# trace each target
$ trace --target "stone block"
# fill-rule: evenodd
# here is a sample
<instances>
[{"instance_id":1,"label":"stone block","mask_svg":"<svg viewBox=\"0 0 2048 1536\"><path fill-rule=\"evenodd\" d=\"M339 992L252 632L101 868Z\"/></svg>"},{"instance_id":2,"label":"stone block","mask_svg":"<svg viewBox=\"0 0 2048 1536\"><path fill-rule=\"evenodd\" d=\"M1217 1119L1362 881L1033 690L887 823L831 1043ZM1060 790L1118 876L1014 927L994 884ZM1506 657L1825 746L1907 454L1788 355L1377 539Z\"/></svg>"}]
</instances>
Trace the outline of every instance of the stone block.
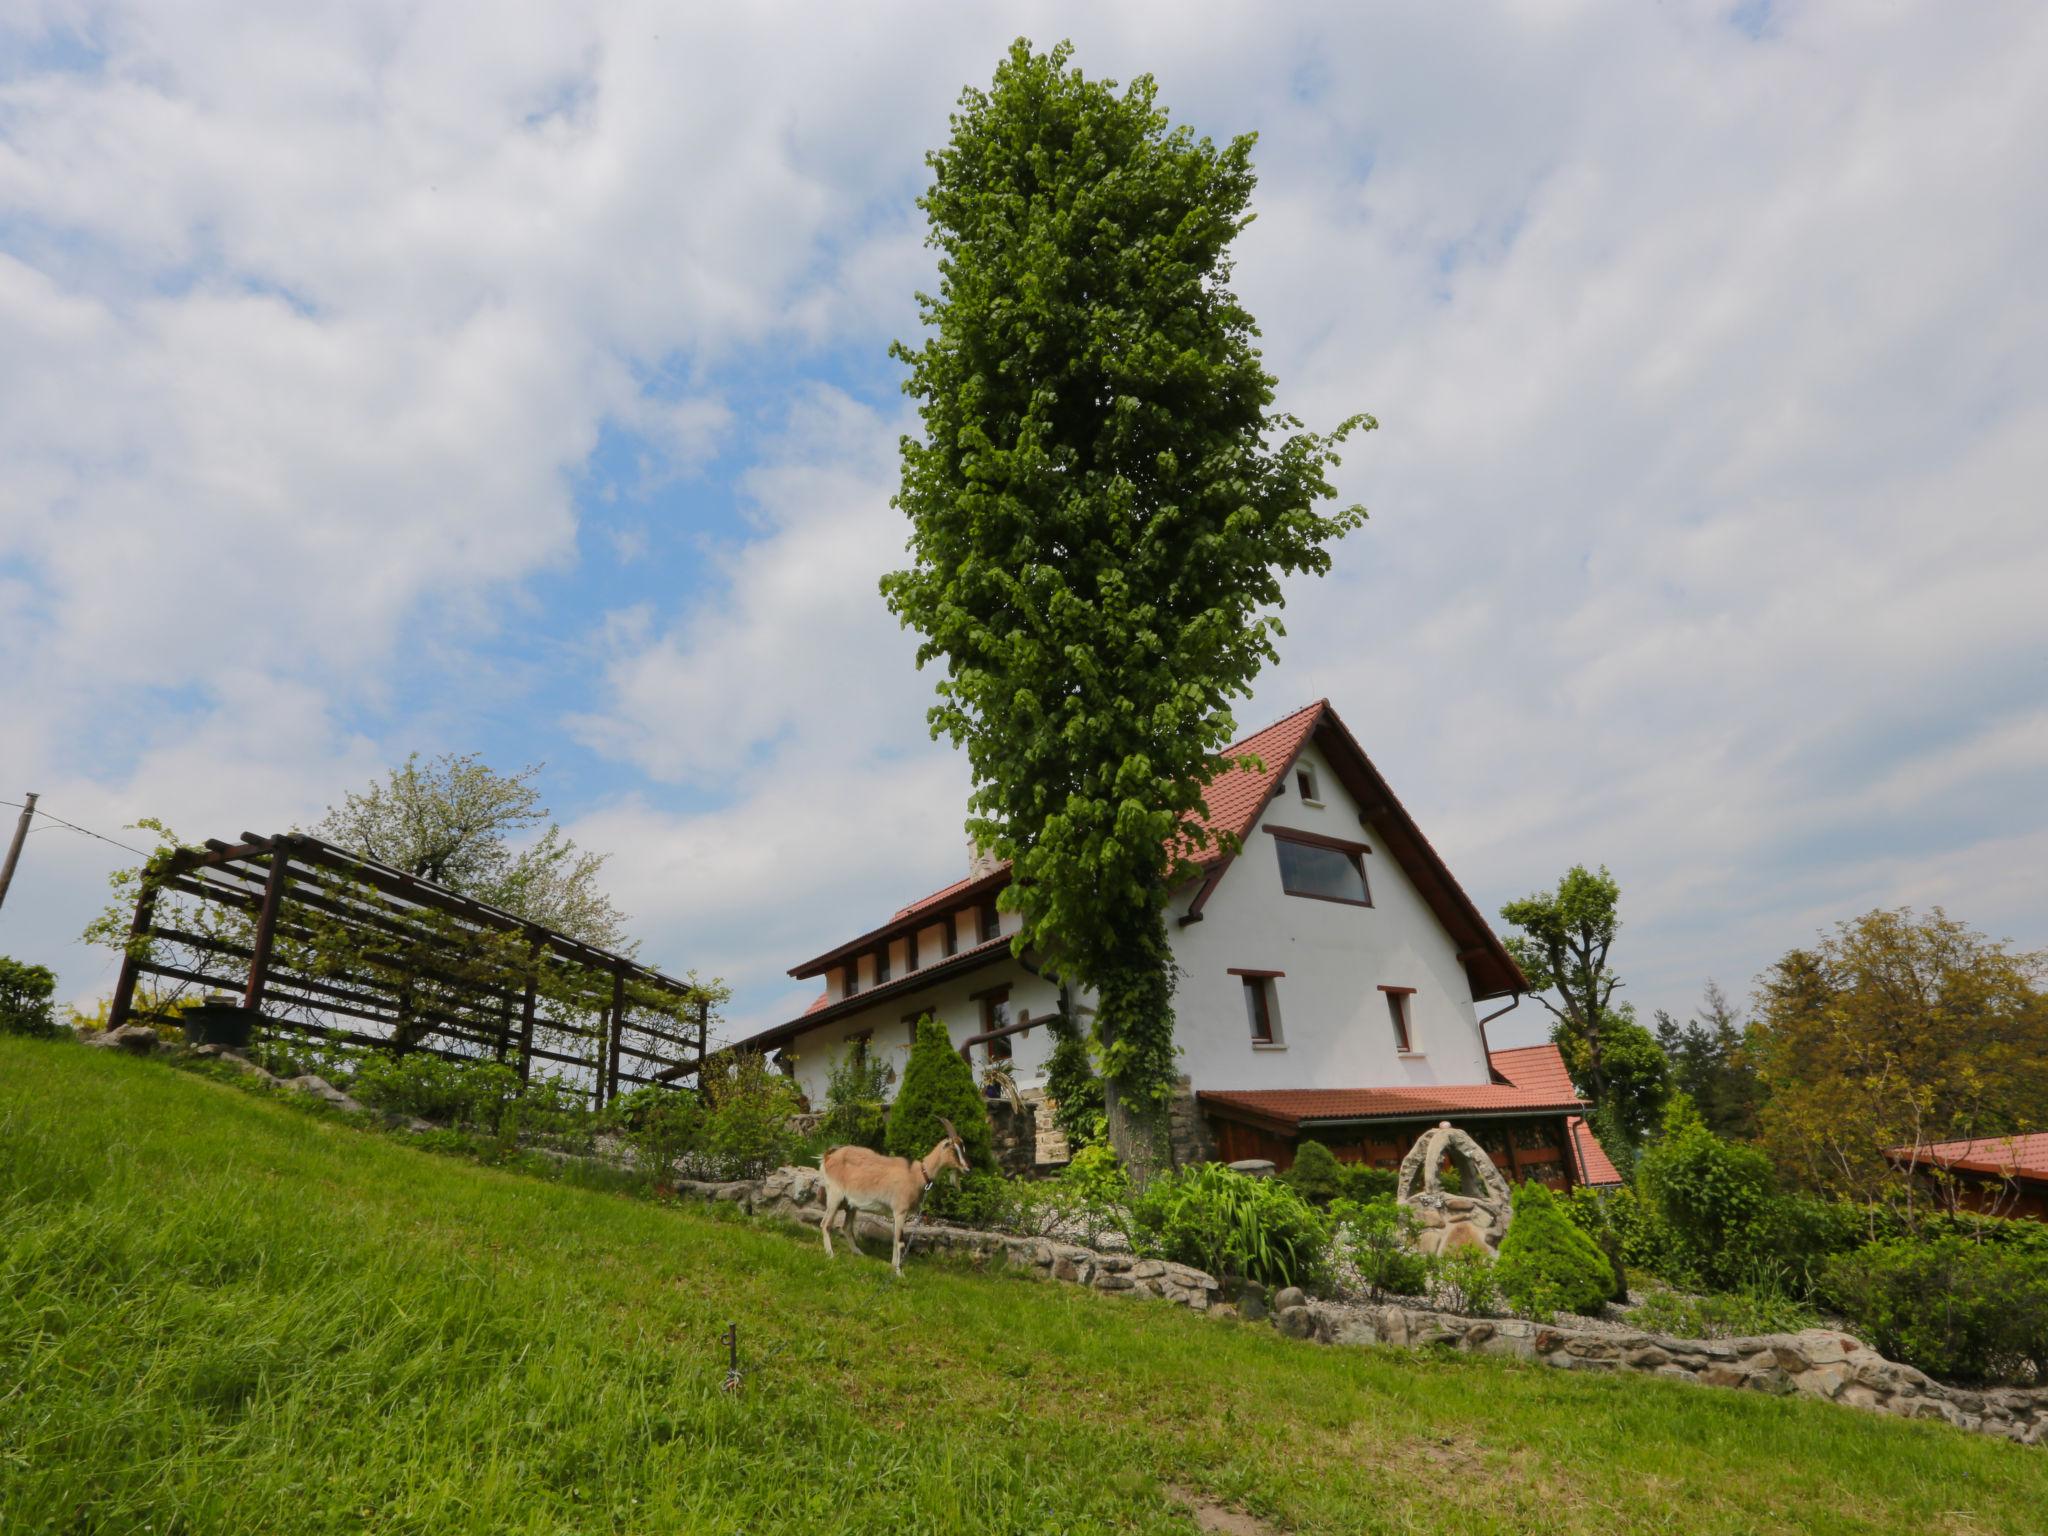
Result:
<instances>
[{"instance_id":1,"label":"stone block","mask_svg":"<svg viewBox=\"0 0 2048 1536\"><path fill-rule=\"evenodd\" d=\"M1312 1309L1305 1305L1296 1305L1279 1310L1275 1316L1275 1327L1285 1336L1298 1339L1312 1338L1316 1332L1316 1318Z\"/></svg>"},{"instance_id":2,"label":"stone block","mask_svg":"<svg viewBox=\"0 0 2048 1536\"><path fill-rule=\"evenodd\" d=\"M1272 1304L1276 1313L1307 1304L1308 1299L1304 1291L1295 1286L1288 1286L1283 1288L1274 1296Z\"/></svg>"}]
</instances>

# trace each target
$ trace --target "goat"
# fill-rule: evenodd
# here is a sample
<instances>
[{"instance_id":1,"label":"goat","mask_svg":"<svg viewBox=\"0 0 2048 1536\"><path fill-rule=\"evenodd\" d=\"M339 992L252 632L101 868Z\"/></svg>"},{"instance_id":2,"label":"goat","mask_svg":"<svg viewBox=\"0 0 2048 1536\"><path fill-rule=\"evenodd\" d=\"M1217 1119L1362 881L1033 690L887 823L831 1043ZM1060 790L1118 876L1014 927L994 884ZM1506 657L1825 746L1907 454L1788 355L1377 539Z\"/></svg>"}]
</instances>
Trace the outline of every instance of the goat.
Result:
<instances>
[{"instance_id":1,"label":"goat","mask_svg":"<svg viewBox=\"0 0 2048 1536\"><path fill-rule=\"evenodd\" d=\"M900 1277L905 1221L918 1210L936 1175L951 1167L966 1172L970 1166L962 1140L950 1120L939 1117L946 1134L922 1159L893 1157L858 1146L838 1146L827 1151L819 1161L826 1188L821 1230L827 1258L836 1257L831 1240L831 1228L842 1207L846 1207L848 1240L858 1249L854 1234L858 1211L889 1214L893 1223L892 1271Z\"/></svg>"}]
</instances>

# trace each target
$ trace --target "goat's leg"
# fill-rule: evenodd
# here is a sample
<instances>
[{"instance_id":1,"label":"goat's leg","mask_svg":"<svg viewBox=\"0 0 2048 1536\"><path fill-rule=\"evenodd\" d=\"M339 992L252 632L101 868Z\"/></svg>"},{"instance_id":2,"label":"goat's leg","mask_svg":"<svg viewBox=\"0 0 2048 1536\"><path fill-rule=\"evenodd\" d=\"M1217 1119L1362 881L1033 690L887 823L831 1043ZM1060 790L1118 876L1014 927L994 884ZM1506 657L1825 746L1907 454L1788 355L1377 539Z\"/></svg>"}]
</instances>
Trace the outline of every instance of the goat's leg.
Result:
<instances>
[{"instance_id":1,"label":"goat's leg","mask_svg":"<svg viewBox=\"0 0 2048 1536\"><path fill-rule=\"evenodd\" d=\"M838 1211L840 1196L828 1188L821 1223L821 1231L825 1252L829 1258L836 1258L831 1237L831 1228Z\"/></svg>"},{"instance_id":2,"label":"goat's leg","mask_svg":"<svg viewBox=\"0 0 2048 1536\"><path fill-rule=\"evenodd\" d=\"M892 1270L900 1278L903 1246L904 1213L899 1210L892 1213L893 1220Z\"/></svg>"}]
</instances>

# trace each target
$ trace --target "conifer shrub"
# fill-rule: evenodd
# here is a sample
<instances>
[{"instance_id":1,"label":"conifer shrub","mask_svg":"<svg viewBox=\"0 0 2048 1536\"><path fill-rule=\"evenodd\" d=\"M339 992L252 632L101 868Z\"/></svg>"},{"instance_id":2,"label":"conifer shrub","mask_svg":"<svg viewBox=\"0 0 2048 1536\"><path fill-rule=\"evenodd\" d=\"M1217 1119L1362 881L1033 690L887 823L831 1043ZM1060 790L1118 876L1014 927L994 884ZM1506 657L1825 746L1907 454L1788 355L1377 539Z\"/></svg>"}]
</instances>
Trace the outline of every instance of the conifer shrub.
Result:
<instances>
[{"instance_id":1,"label":"conifer shrub","mask_svg":"<svg viewBox=\"0 0 2048 1536\"><path fill-rule=\"evenodd\" d=\"M1495 1274L1501 1290L1518 1310L1535 1314L1561 1308L1580 1313L1598 1313L1612 1292L1613 1276L1606 1258L1588 1235L1570 1221L1543 1184L1528 1180L1514 1193L1513 1217L1501 1245Z\"/></svg>"},{"instance_id":2,"label":"conifer shrub","mask_svg":"<svg viewBox=\"0 0 2048 1536\"><path fill-rule=\"evenodd\" d=\"M972 1169L994 1173L996 1165L987 1113L971 1069L953 1045L945 1025L928 1014L919 1019L901 1087L888 1116L887 1151L900 1157L921 1157L946 1135L940 1117L949 1118L962 1140Z\"/></svg>"},{"instance_id":3,"label":"conifer shrub","mask_svg":"<svg viewBox=\"0 0 2048 1536\"><path fill-rule=\"evenodd\" d=\"M1294 1164L1278 1177L1313 1204L1328 1209L1337 1200L1347 1200L1363 1204L1394 1193L1399 1178L1393 1171L1340 1162L1326 1144L1307 1138L1297 1145Z\"/></svg>"}]
</instances>

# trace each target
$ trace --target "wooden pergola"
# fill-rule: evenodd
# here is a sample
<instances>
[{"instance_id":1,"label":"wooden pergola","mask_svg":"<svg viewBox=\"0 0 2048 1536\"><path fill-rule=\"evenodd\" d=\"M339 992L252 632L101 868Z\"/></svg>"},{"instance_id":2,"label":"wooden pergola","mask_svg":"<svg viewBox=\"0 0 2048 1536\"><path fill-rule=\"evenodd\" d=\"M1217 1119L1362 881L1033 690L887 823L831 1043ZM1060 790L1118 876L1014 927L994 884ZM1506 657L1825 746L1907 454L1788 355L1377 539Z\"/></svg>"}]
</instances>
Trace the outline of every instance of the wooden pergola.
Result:
<instances>
[{"instance_id":1,"label":"wooden pergola","mask_svg":"<svg viewBox=\"0 0 2048 1536\"><path fill-rule=\"evenodd\" d=\"M109 1015L109 1028L130 1021L142 977L237 995L263 1031L353 1046L512 1062L526 1082L538 1061L570 1070L553 1074L603 1105L627 1086L676 1083L701 1072L717 987L675 977L306 834L244 834L239 841L176 850L145 871Z\"/></svg>"}]
</instances>

